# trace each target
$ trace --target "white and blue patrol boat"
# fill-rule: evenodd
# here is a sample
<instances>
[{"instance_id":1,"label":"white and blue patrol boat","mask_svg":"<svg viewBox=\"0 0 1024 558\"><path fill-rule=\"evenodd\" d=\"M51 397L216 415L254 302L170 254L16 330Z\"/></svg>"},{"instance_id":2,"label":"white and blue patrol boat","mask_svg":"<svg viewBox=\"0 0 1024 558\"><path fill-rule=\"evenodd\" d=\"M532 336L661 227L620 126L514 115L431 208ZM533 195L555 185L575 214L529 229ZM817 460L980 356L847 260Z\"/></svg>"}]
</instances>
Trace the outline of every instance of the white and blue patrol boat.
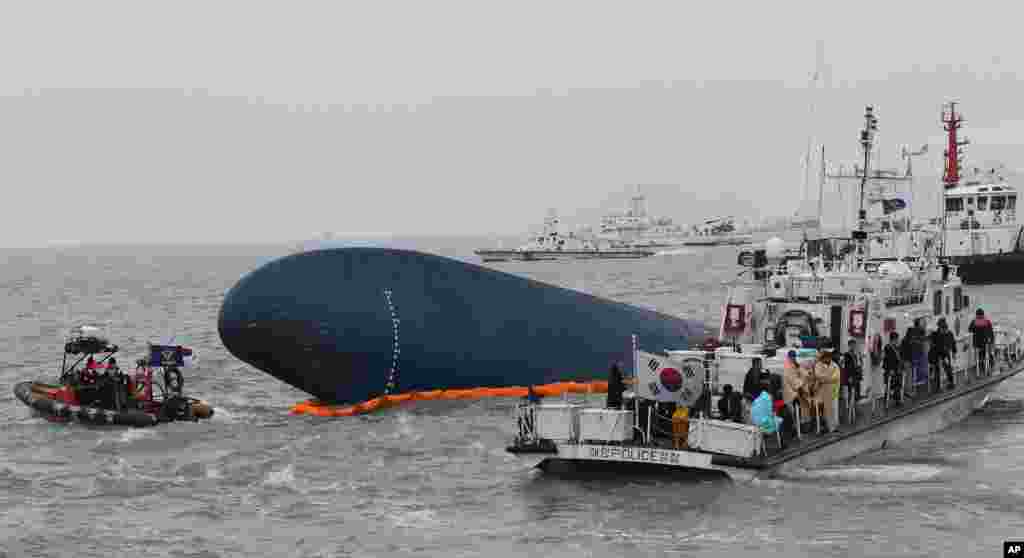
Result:
<instances>
[{"instance_id":1,"label":"white and blue patrol boat","mask_svg":"<svg viewBox=\"0 0 1024 558\"><path fill-rule=\"evenodd\" d=\"M596 404L592 401L527 402L517 407L518 434L507 449L546 471L605 469L626 470L712 471L738 478L769 475L834 463L891 444L944 429L981 407L1002 382L1023 371L1020 330L994 325L990 344L982 351L975 350L971 325L978 309L956 267L933 247L912 259L872 257L863 207L851 237L805 240L797 251L786 251L782 240L772 239L761 248L740 253L741 276L727 285L717 341L705 347L676 350L670 347L645 347L643 338L635 340L633 371L621 405ZM785 436L769 423L753 424L748 410L744 421L721 416L717 404L727 384L741 391L749 370L755 365L788 383L787 375L815 375L783 364L790 350L798 351L797 364L807 366L832 347L855 354L863 367L862 398L846 398L839 412L837 430L822 427L821 420L830 413L804 397L797 409L795 436ZM894 394L883 371L883 349L893 331L901 338L912 325L931 333L941 321L947 324L955 345L955 354L943 366L902 366L900 393ZM861 142L867 170L877 121L869 106ZM820 388L813 379L804 385L812 392ZM925 336L923 359L932 350Z\"/></svg>"}]
</instances>

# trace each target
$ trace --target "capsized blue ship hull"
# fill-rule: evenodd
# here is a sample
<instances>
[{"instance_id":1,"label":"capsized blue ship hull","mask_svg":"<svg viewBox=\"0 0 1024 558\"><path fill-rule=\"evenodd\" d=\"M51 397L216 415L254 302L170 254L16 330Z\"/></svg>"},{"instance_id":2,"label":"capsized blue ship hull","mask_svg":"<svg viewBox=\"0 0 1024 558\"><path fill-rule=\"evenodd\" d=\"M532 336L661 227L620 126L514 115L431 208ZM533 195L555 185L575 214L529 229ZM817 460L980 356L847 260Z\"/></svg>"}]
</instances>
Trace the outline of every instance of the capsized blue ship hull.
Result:
<instances>
[{"instance_id":1,"label":"capsized blue ship hull","mask_svg":"<svg viewBox=\"0 0 1024 558\"><path fill-rule=\"evenodd\" d=\"M537 385L561 381L603 379L614 361L632 369L631 334L639 335L642 347L655 351L696 345L708 334L703 324L444 257L412 251L387 248L350 247L309 251L273 260L244 277L226 294L217 322L222 343L235 357L327 403L357 403L388 393L444 389Z\"/></svg>"}]
</instances>

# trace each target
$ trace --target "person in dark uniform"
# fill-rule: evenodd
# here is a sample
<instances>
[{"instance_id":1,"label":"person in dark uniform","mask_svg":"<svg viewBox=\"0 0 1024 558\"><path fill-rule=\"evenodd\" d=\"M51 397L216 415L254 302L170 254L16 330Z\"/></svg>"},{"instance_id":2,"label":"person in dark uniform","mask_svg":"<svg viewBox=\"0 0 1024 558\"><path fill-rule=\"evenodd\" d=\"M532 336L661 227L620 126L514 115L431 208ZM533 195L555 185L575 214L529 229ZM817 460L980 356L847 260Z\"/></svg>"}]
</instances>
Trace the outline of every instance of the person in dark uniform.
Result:
<instances>
[{"instance_id":1,"label":"person in dark uniform","mask_svg":"<svg viewBox=\"0 0 1024 558\"><path fill-rule=\"evenodd\" d=\"M606 407L610 409L620 409L622 405L622 401L623 393L625 388L622 371L618 363L614 363L609 373Z\"/></svg>"},{"instance_id":2,"label":"person in dark uniform","mask_svg":"<svg viewBox=\"0 0 1024 558\"><path fill-rule=\"evenodd\" d=\"M902 397L903 393L902 384L902 363L903 361L899 343L899 334L894 331L890 333L890 342L884 347L883 365L884 379L889 400L894 402L898 405L902 404Z\"/></svg>"},{"instance_id":3,"label":"person in dark uniform","mask_svg":"<svg viewBox=\"0 0 1024 558\"><path fill-rule=\"evenodd\" d=\"M720 416L720 420L741 423L743 422L743 418L742 395L734 391L732 384L725 384L723 387L723 394L718 403L718 408Z\"/></svg>"},{"instance_id":4,"label":"person in dark uniform","mask_svg":"<svg viewBox=\"0 0 1024 558\"><path fill-rule=\"evenodd\" d=\"M968 331L973 334L973 345L976 351L978 360L978 374L985 375L990 371L989 352L994 341L994 330L991 322L985 315L983 310L980 307L976 312L976 318L969 324Z\"/></svg>"},{"instance_id":5,"label":"person in dark uniform","mask_svg":"<svg viewBox=\"0 0 1024 558\"><path fill-rule=\"evenodd\" d=\"M929 356L935 371L937 384L941 384L941 371L945 369L947 382L947 389L954 390L955 384L953 373L952 358L957 355L956 341L952 333L948 328L947 320L943 317L938 320L937 329L930 335L931 345Z\"/></svg>"},{"instance_id":6,"label":"person in dark uniform","mask_svg":"<svg viewBox=\"0 0 1024 558\"><path fill-rule=\"evenodd\" d=\"M762 378L761 360L758 357L752 360L752 365L745 377L743 387L743 397L749 402L753 402L760 393L760 385Z\"/></svg>"}]
</instances>

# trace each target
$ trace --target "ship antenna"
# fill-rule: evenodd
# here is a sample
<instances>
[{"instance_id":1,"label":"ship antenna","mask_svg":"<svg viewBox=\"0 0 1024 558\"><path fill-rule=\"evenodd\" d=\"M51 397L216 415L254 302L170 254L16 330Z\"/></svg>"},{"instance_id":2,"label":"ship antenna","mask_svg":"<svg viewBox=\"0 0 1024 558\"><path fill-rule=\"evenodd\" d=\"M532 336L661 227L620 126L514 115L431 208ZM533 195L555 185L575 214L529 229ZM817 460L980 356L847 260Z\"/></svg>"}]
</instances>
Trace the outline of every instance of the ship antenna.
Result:
<instances>
[{"instance_id":1,"label":"ship antenna","mask_svg":"<svg viewBox=\"0 0 1024 558\"><path fill-rule=\"evenodd\" d=\"M817 214L817 226L820 237L823 228L822 223L822 213L823 193L826 174L825 147L823 143L821 146L821 164L819 181L819 185Z\"/></svg>"},{"instance_id":2,"label":"ship antenna","mask_svg":"<svg viewBox=\"0 0 1024 558\"><path fill-rule=\"evenodd\" d=\"M872 105L865 108L865 127L861 132L860 141L864 156L864 165L860 188L860 203L858 215L858 230L853 233L853 238L857 243L861 267L865 256L865 247L867 235L865 230L866 222L866 211L864 207L864 195L870 167L870 158L875 134L877 130L877 119L874 114Z\"/></svg>"}]
</instances>

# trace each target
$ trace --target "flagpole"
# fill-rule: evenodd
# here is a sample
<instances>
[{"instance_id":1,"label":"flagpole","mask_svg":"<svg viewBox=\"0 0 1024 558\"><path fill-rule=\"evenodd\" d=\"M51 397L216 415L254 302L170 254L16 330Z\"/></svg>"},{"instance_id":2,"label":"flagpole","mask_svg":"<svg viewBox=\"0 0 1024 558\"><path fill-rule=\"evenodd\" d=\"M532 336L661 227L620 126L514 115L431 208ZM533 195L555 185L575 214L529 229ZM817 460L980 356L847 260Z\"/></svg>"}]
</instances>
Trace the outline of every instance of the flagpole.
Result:
<instances>
[{"instance_id":1,"label":"flagpole","mask_svg":"<svg viewBox=\"0 0 1024 558\"><path fill-rule=\"evenodd\" d=\"M639 431L639 385L638 364L639 360L638 353L638 338L636 334L631 335L633 353L634 373L633 390L634 412L634 429Z\"/></svg>"}]
</instances>

